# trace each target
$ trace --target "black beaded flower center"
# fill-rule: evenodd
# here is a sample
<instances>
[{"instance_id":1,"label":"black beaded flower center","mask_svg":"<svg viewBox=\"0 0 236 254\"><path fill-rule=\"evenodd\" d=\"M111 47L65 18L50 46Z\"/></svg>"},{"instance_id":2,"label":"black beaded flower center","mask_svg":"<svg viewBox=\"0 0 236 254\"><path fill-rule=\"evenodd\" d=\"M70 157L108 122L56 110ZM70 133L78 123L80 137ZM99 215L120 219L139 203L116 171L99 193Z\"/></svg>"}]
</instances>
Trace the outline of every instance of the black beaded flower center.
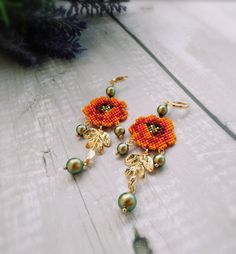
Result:
<instances>
[{"instance_id":1,"label":"black beaded flower center","mask_svg":"<svg viewBox=\"0 0 236 254\"><path fill-rule=\"evenodd\" d=\"M162 126L161 126L157 123L153 123L147 122L146 125L150 133L155 136L161 132L162 134L163 130Z\"/></svg>"},{"instance_id":2,"label":"black beaded flower center","mask_svg":"<svg viewBox=\"0 0 236 254\"><path fill-rule=\"evenodd\" d=\"M100 113L105 113L110 111L113 107L113 105L105 103L103 104L98 106L97 109Z\"/></svg>"}]
</instances>

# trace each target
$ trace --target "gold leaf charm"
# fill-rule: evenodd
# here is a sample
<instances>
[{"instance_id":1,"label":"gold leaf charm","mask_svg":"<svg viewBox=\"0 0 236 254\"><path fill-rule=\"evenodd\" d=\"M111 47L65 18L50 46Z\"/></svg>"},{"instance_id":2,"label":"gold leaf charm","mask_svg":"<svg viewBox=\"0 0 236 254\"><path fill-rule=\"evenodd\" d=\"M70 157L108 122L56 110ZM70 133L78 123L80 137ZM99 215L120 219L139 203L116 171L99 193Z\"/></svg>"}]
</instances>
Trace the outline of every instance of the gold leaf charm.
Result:
<instances>
[{"instance_id":1,"label":"gold leaf charm","mask_svg":"<svg viewBox=\"0 0 236 254\"><path fill-rule=\"evenodd\" d=\"M145 176L146 171L149 172L153 172L154 168L154 166L153 161L151 157L145 154L132 154L128 156L127 156L125 160L125 164L129 167L125 170L125 174L128 178L128 187L130 192L134 193L135 191L135 185L138 179L138 177L143 179Z\"/></svg>"},{"instance_id":2,"label":"gold leaf charm","mask_svg":"<svg viewBox=\"0 0 236 254\"><path fill-rule=\"evenodd\" d=\"M107 133L100 129L90 128L83 134L84 139L88 139L88 143L86 144L86 148L91 149L96 151L100 154L102 154L104 150L104 147L110 147L111 145L111 139L108 133Z\"/></svg>"},{"instance_id":3,"label":"gold leaf charm","mask_svg":"<svg viewBox=\"0 0 236 254\"><path fill-rule=\"evenodd\" d=\"M143 168L144 172L146 171L150 173L153 172L154 168L153 159L149 156L145 154L132 154L128 156L127 156L125 160L125 164L129 167L134 166L140 168L140 167Z\"/></svg>"}]
</instances>

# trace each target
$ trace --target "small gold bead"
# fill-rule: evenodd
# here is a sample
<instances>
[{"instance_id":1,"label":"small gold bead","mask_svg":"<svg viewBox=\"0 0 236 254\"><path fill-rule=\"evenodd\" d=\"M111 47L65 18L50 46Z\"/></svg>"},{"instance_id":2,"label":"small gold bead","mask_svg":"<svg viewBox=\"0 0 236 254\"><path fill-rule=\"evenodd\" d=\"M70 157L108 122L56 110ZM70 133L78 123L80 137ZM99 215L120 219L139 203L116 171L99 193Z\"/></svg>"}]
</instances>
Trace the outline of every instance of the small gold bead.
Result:
<instances>
[{"instance_id":1,"label":"small gold bead","mask_svg":"<svg viewBox=\"0 0 236 254\"><path fill-rule=\"evenodd\" d=\"M128 212L127 209L128 208L124 208L123 207L122 212L126 214Z\"/></svg>"}]
</instances>

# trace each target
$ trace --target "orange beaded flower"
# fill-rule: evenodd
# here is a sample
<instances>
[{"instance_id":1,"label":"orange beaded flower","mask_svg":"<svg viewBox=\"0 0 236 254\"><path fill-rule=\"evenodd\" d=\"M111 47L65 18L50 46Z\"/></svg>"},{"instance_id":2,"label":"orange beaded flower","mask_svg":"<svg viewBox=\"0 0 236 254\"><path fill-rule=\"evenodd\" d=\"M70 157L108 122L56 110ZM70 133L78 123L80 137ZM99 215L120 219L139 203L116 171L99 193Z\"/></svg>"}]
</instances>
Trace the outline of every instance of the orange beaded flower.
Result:
<instances>
[{"instance_id":1,"label":"orange beaded flower","mask_svg":"<svg viewBox=\"0 0 236 254\"><path fill-rule=\"evenodd\" d=\"M129 129L129 131L131 134L132 138L137 144L138 145L144 149L154 150L158 150L162 151L166 149L168 147L175 144L176 138L176 136L174 132L174 127L173 123L169 118L165 117L160 118L154 115L149 115L151 116L143 117L139 117L135 122Z\"/></svg>"},{"instance_id":2,"label":"orange beaded flower","mask_svg":"<svg viewBox=\"0 0 236 254\"><path fill-rule=\"evenodd\" d=\"M106 97L102 97L96 98L91 101L88 105L84 107L83 112L86 116L89 122L94 125L97 126L111 127L115 125L117 125L122 121L126 120L128 115L128 111L126 110L127 106L126 102L122 101L117 100L119 99Z\"/></svg>"}]
</instances>

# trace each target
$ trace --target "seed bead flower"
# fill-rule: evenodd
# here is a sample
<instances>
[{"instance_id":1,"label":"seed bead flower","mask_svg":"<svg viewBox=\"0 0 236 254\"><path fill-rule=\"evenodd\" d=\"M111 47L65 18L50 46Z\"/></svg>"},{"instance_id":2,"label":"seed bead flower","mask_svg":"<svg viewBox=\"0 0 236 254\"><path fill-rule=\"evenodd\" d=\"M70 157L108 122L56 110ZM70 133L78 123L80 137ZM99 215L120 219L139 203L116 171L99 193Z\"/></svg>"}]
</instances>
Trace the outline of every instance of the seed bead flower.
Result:
<instances>
[{"instance_id":1,"label":"seed bead flower","mask_svg":"<svg viewBox=\"0 0 236 254\"><path fill-rule=\"evenodd\" d=\"M174 145L176 141L176 136L174 132L174 126L172 121L167 117L163 117L161 118L154 115L149 115L151 116L143 117L139 117L135 122L129 129L130 134L131 132L132 139L136 142L138 146L143 147L141 148L146 149L158 151L163 151L170 146Z\"/></svg>"},{"instance_id":2,"label":"seed bead flower","mask_svg":"<svg viewBox=\"0 0 236 254\"><path fill-rule=\"evenodd\" d=\"M102 96L103 97L96 98L91 101L88 105L84 107L83 112L86 116L88 120L92 125L97 126L111 127L117 125L121 122L127 119L128 113L127 109L127 105L125 101L121 101L113 97L113 98L106 97Z\"/></svg>"}]
</instances>

